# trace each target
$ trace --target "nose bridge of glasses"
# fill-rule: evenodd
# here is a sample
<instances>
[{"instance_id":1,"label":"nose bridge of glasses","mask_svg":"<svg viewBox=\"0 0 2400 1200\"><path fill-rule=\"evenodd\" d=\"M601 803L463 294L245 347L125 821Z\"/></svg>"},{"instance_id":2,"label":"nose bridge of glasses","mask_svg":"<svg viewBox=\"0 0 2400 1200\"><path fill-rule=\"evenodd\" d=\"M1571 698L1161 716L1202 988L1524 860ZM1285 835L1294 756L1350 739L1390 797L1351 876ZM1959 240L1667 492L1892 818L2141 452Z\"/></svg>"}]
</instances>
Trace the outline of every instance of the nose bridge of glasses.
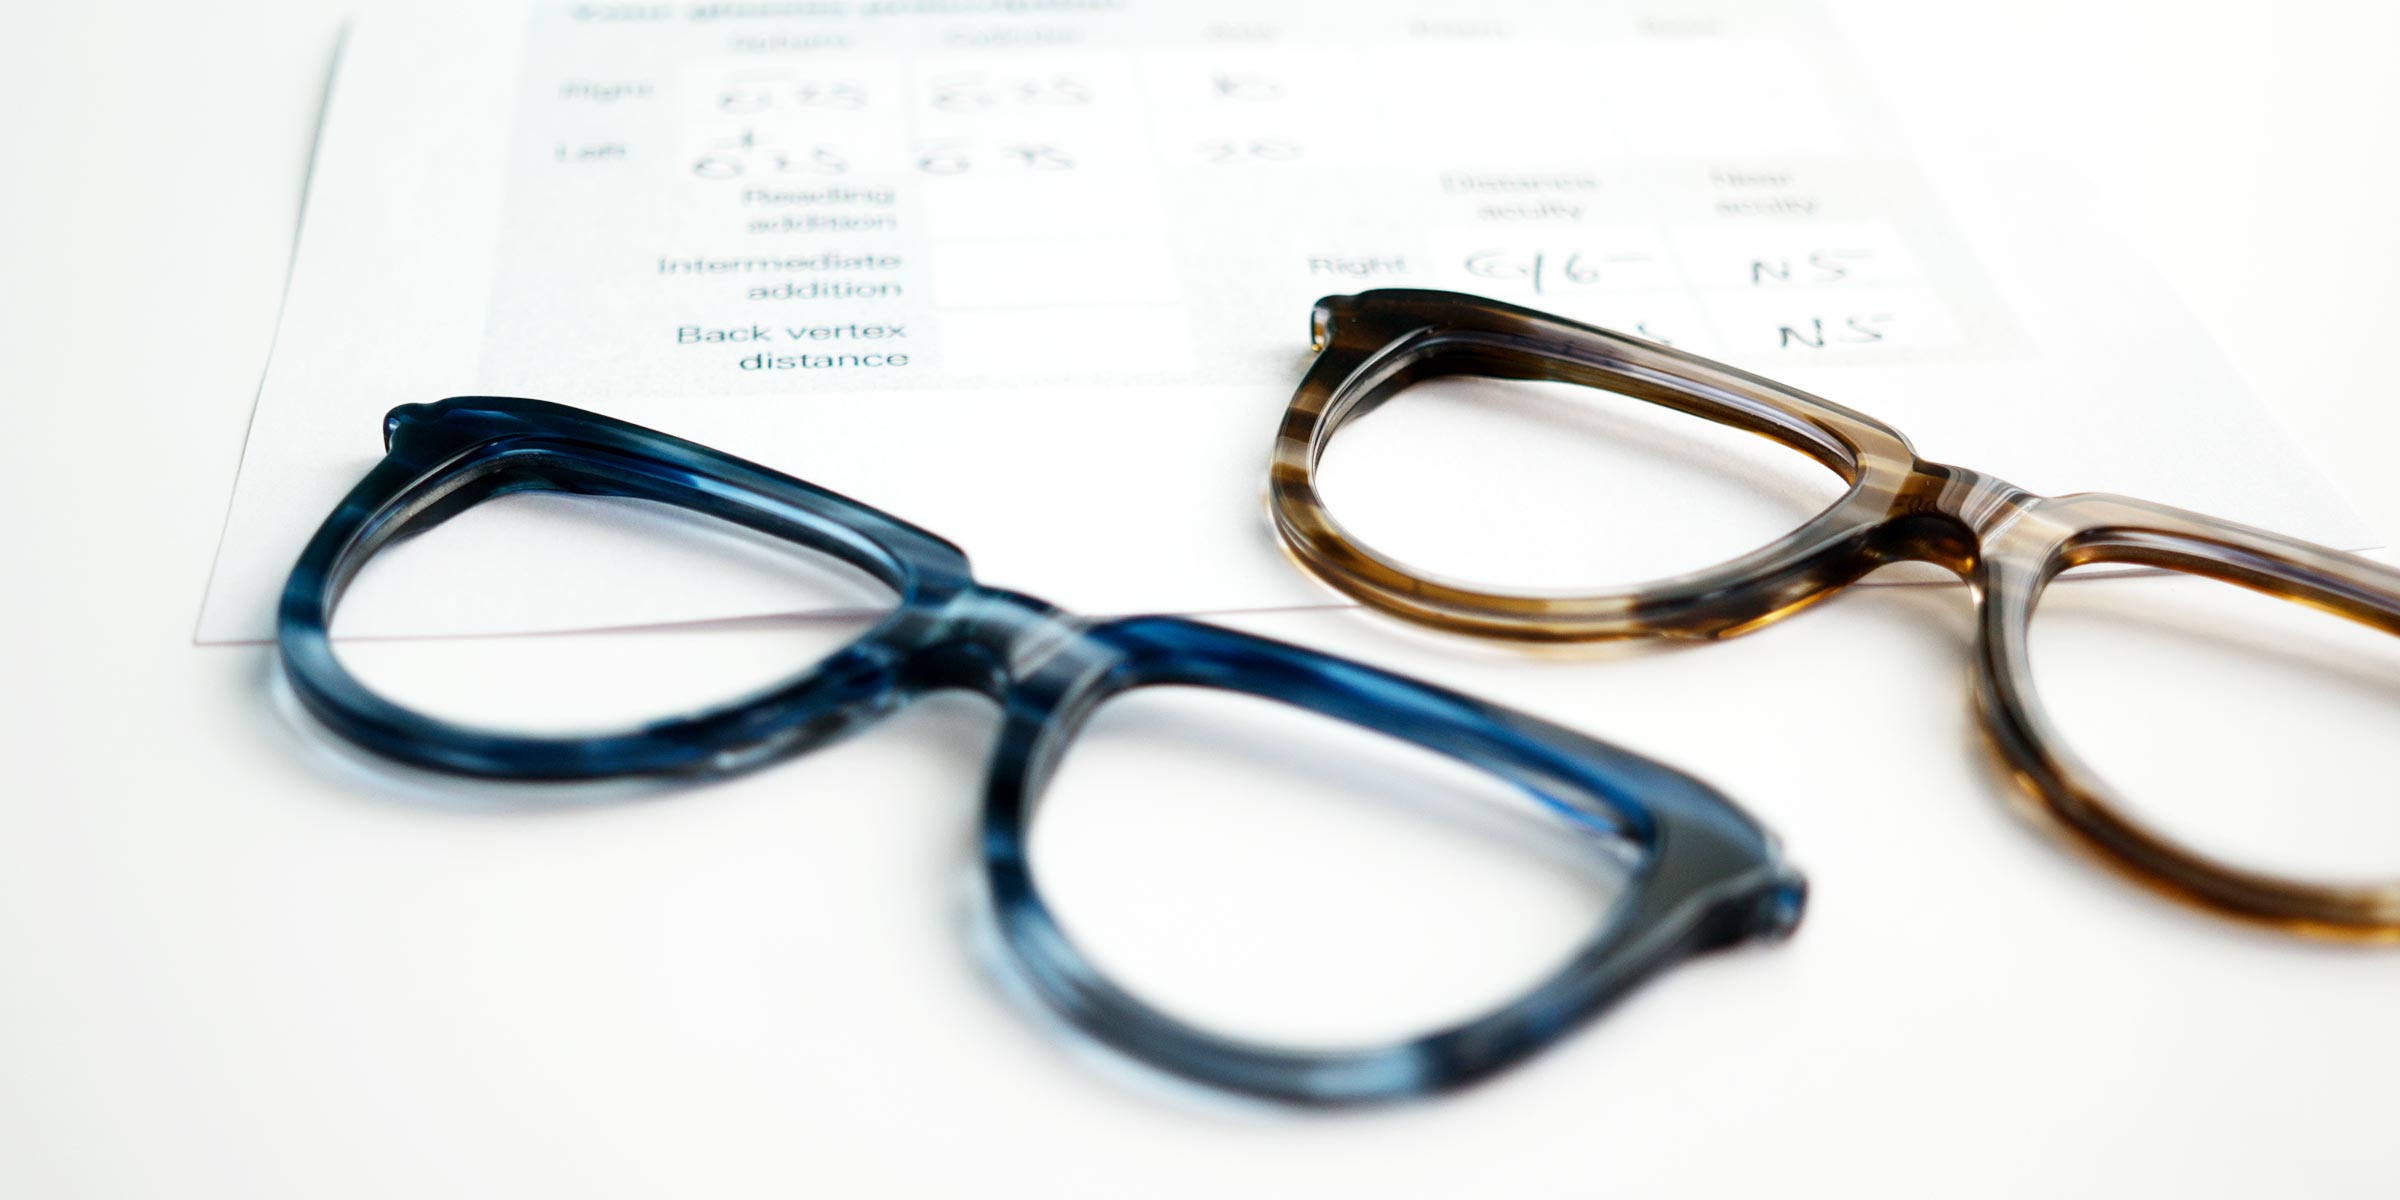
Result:
<instances>
[{"instance_id":1,"label":"nose bridge of glasses","mask_svg":"<svg viewBox=\"0 0 2400 1200\"><path fill-rule=\"evenodd\" d=\"M1889 497L1876 542L1877 555L1890 562L1917 561L1933 563L1965 578L1972 578L1992 537L2031 511L2039 497L1998 478L1968 469L1920 461L1912 464Z\"/></svg>"},{"instance_id":2,"label":"nose bridge of glasses","mask_svg":"<svg viewBox=\"0 0 2400 1200\"><path fill-rule=\"evenodd\" d=\"M916 689L965 688L998 699L1014 684L1080 642L1088 623L1037 598L1001 589L972 586L962 590L894 635L908 645L902 671Z\"/></svg>"}]
</instances>

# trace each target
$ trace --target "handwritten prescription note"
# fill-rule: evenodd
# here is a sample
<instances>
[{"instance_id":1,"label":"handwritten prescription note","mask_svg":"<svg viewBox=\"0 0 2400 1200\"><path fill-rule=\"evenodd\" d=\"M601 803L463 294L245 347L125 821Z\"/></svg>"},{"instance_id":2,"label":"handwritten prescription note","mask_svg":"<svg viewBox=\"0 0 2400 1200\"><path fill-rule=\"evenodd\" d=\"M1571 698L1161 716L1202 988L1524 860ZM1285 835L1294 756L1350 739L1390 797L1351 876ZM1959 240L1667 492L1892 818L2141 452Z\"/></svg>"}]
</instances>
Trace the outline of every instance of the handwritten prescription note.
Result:
<instances>
[{"instance_id":1,"label":"handwritten prescription note","mask_svg":"<svg viewBox=\"0 0 2400 1200\"><path fill-rule=\"evenodd\" d=\"M1894 106L1806 6L1760 2L1167 4L1160 0L797 0L754 4L575 4L497 16L419 12L361 25L340 72L287 311L201 632L204 641L260 636L289 558L372 452L383 407L467 391L532 395L598 408L714 443L888 508L965 544L988 575L1093 611L1206 610L1323 602L1273 550L1257 501L1276 414L1305 361L1309 310L1317 296L1382 286L1447 287L1537 305L1785 378L1895 421L1936 452L2060 489L2133 489L2356 545L2369 537L2263 420L2152 282L2073 212L2059 178L1988 145L1958 146L1932 98ZM627 553L622 585L519 604L436 586L385 594L348 627L378 634L560 628L734 616L791 609L766 583L650 564ZM573 541L535 512L463 536L465 564Z\"/></svg>"}]
</instances>

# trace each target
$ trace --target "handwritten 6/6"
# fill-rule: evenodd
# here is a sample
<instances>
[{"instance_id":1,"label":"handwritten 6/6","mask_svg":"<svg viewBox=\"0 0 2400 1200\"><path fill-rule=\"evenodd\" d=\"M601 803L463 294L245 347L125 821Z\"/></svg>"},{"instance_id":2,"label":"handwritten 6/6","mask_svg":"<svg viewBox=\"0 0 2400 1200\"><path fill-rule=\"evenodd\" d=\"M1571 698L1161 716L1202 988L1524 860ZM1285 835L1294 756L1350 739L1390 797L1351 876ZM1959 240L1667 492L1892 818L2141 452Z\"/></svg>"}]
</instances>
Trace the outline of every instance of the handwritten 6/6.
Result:
<instances>
[{"instance_id":1,"label":"handwritten 6/6","mask_svg":"<svg viewBox=\"0 0 2400 1200\"><path fill-rule=\"evenodd\" d=\"M1464 268L1469 275L1485 279L1526 281L1534 294L1542 294L1551 285L1596 286L1605 282L1606 268L1649 259L1647 254L1599 254L1577 251L1561 256L1542 251L1525 252L1501 249L1488 249L1475 252L1465 257Z\"/></svg>"}]
</instances>

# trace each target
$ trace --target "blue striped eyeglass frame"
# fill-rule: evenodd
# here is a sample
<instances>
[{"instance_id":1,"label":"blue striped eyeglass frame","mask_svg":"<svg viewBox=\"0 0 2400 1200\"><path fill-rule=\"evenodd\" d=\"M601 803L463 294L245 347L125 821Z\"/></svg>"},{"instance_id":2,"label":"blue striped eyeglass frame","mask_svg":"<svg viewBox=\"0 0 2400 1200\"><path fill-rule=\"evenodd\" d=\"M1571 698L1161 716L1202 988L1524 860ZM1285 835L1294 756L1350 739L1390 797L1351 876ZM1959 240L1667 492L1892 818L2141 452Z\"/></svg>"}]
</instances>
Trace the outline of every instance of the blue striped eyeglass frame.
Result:
<instances>
[{"instance_id":1,"label":"blue striped eyeglass frame","mask_svg":"<svg viewBox=\"0 0 2400 1200\"><path fill-rule=\"evenodd\" d=\"M1769 833L1727 798L1691 776L1556 725L1339 657L1188 620L1151 616L1094 622L1025 595L978 585L957 546L859 503L727 454L591 412L530 399L465 397L393 409L384 425L387 454L320 527L292 571L280 601L277 641L284 671L303 707L336 734L388 760L458 775L532 782L654 776L705 778L757 768L857 730L935 689L966 688L995 700L1004 718L985 784L981 871L1008 970L1072 1027L1138 1062L1202 1084L1280 1101L1326 1105L1394 1100L1460 1086L1527 1058L1601 1010L1640 980L1700 951L1788 934L1798 921L1806 888ZM1353 1050L1293 1050L1214 1034L1166 1014L1104 978L1055 921L1028 865L1028 830L1045 784L1084 722L1112 695L1154 685L1182 685L1256 696L1378 732L1493 774L1532 797L1571 843L1630 867L1619 900L1561 967L1520 997L1481 1015L1418 1037ZM727 521L849 563L892 589L897 607L847 646L783 682L715 707L594 736L524 736L451 722L403 707L366 688L335 656L328 627L344 589L377 550L502 494L540 490L636 498Z\"/></svg>"}]
</instances>

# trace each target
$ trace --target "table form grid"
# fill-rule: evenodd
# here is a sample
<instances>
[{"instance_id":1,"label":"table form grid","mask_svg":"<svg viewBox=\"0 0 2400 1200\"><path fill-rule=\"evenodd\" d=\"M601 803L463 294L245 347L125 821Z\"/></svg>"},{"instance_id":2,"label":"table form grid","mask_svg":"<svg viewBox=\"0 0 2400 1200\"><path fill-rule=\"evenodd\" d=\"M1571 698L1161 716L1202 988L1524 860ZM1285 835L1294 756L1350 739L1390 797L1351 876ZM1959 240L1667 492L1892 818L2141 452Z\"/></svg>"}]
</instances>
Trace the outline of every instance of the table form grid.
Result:
<instances>
[{"instance_id":1,"label":"table form grid","mask_svg":"<svg viewBox=\"0 0 2400 1200\"><path fill-rule=\"evenodd\" d=\"M503 366L543 352L546 319L511 317L538 296L571 297L578 328L608 324L616 377L639 389L704 378L710 388L765 391L806 372L845 388L1054 381L1218 382L1282 377L1316 296L1377 286L1443 287L1532 304L1698 352L1755 365L1913 361L1991 349L1995 310L1907 167L1875 138L1871 105L1842 87L1809 29L1750 10L1657 28L1625 10L1598 9L1553 38L1518 5L1488 23L1392 17L1338 34L1323 5L1312 22L1259 18L1124 35L1106 19L1070 13L968 46L975 22L931 19L859 32L857 15L775 35L682 26L681 40L582 27L561 9L540 17L517 138L519 158L486 358Z\"/></svg>"}]
</instances>

